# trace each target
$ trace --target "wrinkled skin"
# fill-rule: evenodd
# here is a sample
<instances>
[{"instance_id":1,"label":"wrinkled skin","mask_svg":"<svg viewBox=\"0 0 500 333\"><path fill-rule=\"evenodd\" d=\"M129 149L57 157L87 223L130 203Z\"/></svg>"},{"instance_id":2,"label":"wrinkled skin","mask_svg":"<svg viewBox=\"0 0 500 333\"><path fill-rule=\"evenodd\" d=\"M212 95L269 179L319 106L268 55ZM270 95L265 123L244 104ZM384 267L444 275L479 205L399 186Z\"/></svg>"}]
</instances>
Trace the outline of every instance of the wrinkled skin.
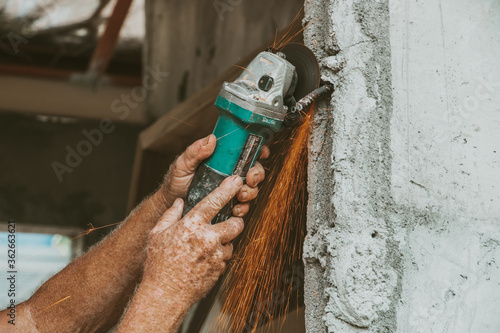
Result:
<instances>
[{"instance_id":1,"label":"wrinkled skin","mask_svg":"<svg viewBox=\"0 0 500 333\"><path fill-rule=\"evenodd\" d=\"M135 332L176 331L181 323L186 311L206 294L213 286L226 267L225 261L231 258L233 249L231 242L243 229L243 219L234 217L215 225L210 225L210 222L221 208L239 191L244 184L239 176L234 176L227 179L214 191L197 205L181 220L183 205L182 199L177 199L172 207L164 214L155 228L151 230L143 281L120 327L119 332ZM147 318L147 326L144 325L144 318ZM167 314L164 309L170 309Z\"/></svg>"},{"instance_id":2,"label":"wrinkled skin","mask_svg":"<svg viewBox=\"0 0 500 333\"><path fill-rule=\"evenodd\" d=\"M0 332L103 332L116 325L129 299L134 296L119 328L119 332L174 332L189 308L209 291L225 267L225 261L232 256L232 246L229 242L241 232L243 225L241 218L248 212L249 202L257 196L258 190L257 186L264 178L264 169L258 163L248 172L246 185L236 185L230 177L181 220L182 204L185 197L197 166L214 152L216 144L215 136L211 135L196 142L177 158L171 167L158 191L139 205L112 234L50 279L39 288L30 299L16 307L16 326L7 323L7 310L0 312ZM214 226L208 224L219 209L235 195L241 202L232 209L235 217ZM269 150L264 148L261 154L262 159L269 155ZM136 288L142 275L142 283Z\"/></svg>"},{"instance_id":3,"label":"wrinkled skin","mask_svg":"<svg viewBox=\"0 0 500 333\"><path fill-rule=\"evenodd\" d=\"M144 281L158 281L158 287L168 289L186 300L193 304L203 297L214 284L225 269L226 265L225 261L232 257L233 245L229 242L243 230L243 219L234 217L222 223L212 226L199 216L189 215L179 221L182 210L182 201L178 200L175 207L171 208L162 218L151 234L144 274ZM173 244L166 247L165 244Z\"/></svg>"}]
</instances>

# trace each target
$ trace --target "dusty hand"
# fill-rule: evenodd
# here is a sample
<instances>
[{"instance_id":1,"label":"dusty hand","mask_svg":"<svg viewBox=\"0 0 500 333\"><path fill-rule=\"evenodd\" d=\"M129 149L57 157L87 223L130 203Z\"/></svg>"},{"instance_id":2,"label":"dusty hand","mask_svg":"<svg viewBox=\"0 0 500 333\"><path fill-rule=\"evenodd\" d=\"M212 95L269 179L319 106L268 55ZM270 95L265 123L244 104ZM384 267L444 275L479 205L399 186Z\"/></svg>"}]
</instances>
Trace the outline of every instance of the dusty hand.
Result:
<instances>
[{"instance_id":1,"label":"dusty hand","mask_svg":"<svg viewBox=\"0 0 500 333\"><path fill-rule=\"evenodd\" d=\"M156 288L160 294L166 293L164 297L169 297L176 302L175 306L186 310L204 296L211 288L225 269L226 265L225 261L231 259L233 248L231 242L243 229L243 220L237 217L233 217L223 222L213 225L209 223L221 209L238 193L245 187L240 177L232 176L223 181L221 185L194 207L185 217L181 219L183 208L183 199L177 199L171 208L166 211L150 234L143 280L142 284Z\"/></svg>"},{"instance_id":2,"label":"dusty hand","mask_svg":"<svg viewBox=\"0 0 500 333\"><path fill-rule=\"evenodd\" d=\"M175 161L166 175L164 182L160 190L163 200L167 207L170 207L176 198L185 198L197 167L202 161L212 155L215 149L217 140L215 136L212 134L197 141L187 148ZM259 162L257 162L248 172L246 178L246 184L242 186L237 196L240 203L233 208L233 215L241 217L248 213L249 207L248 201L254 200L258 193L258 184L265 178L265 170ZM260 158L266 159L270 153L268 148L264 146L261 151Z\"/></svg>"}]
</instances>

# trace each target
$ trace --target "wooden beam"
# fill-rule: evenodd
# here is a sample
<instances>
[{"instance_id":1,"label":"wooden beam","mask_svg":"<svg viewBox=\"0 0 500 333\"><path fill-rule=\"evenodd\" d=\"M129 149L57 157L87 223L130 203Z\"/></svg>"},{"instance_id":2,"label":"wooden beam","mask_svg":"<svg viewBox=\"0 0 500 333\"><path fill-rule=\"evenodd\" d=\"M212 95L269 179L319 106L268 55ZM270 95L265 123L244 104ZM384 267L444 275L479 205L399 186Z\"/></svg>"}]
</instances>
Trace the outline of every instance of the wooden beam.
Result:
<instances>
[{"instance_id":1,"label":"wooden beam","mask_svg":"<svg viewBox=\"0 0 500 333\"><path fill-rule=\"evenodd\" d=\"M70 81L77 83L84 82L85 73L81 72L62 69L21 65L0 63L0 74L20 76L23 77L37 78L53 80ZM141 77L120 75L108 75L103 77L101 81L107 84L132 87L142 85Z\"/></svg>"},{"instance_id":2,"label":"wooden beam","mask_svg":"<svg viewBox=\"0 0 500 333\"><path fill-rule=\"evenodd\" d=\"M97 80L102 74L104 74L108 66L119 38L119 34L124 22L132 2L132 0L117 0L112 13L107 22L105 30L103 34L100 38L97 46L94 52L88 68L88 72L95 75Z\"/></svg>"},{"instance_id":3,"label":"wooden beam","mask_svg":"<svg viewBox=\"0 0 500 333\"><path fill-rule=\"evenodd\" d=\"M144 150L140 139L139 138L137 145L132 174L132 181L130 187L129 196L127 204L127 212L129 212L147 196L158 188L161 183L169 165L173 162L174 157L150 151Z\"/></svg>"},{"instance_id":4,"label":"wooden beam","mask_svg":"<svg viewBox=\"0 0 500 333\"><path fill-rule=\"evenodd\" d=\"M15 76L0 75L0 87L2 94L0 101L0 110L5 111L38 114L99 120L103 118L108 118L115 121L140 124L144 124L143 103L139 103L133 108L128 108L129 113L123 119L123 113L113 112L112 104L122 96L131 94L131 88L111 86L103 86L97 91L86 85L70 84L66 81L50 80L44 80ZM119 101L120 106L125 105Z\"/></svg>"}]
</instances>

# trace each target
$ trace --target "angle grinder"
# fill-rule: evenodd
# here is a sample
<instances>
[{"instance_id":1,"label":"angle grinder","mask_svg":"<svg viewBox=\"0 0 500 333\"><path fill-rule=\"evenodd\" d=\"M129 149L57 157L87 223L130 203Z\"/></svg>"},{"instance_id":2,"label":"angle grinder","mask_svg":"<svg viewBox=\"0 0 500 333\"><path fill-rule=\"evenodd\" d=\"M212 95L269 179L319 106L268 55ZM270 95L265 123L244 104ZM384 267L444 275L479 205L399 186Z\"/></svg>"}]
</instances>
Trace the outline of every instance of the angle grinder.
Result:
<instances>
[{"instance_id":1,"label":"angle grinder","mask_svg":"<svg viewBox=\"0 0 500 333\"><path fill-rule=\"evenodd\" d=\"M235 81L224 83L215 103L219 116L213 132L217 139L217 144L213 155L202 163L198 168L191 183L184 209L184 215L218 186L227 176L238 175L244 179L248 171L254 164L264 143L271 139L283 126L293 126L299 120L315 99L332 92L333 88L329 85L318 88L320 83L320 72L317 60L313 52L302 44L288 44L278 52L265 51L258 54ZM232 210L236 199L228 203L212 221L213 224L226 220L232 215Z\"/></svg>"}]
</instances>

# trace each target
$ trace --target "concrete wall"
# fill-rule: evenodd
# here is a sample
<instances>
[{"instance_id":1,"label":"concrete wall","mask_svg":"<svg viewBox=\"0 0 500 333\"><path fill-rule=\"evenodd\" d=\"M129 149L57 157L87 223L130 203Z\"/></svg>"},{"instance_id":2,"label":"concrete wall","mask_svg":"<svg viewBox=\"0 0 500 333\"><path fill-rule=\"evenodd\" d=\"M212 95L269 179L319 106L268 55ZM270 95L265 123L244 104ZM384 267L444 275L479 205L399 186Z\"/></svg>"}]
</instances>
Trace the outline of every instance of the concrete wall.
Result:
<instances>
[{"instance_id":1,"label":"concrete wall","mask_svg":"<svg viewBox=\"0 0 500 333\"><path fill-rule=\"evenodd\" d=\"M402 296L403 303L398 312L398 328L402 332L500 332L500 146L500 3L494 0L482 1L408 1L398 8L396 1L391 2L391 42L394 97L393 117L391 121L391 148L393 157L391 181L391 191L397 205L408 217L406 222L400 219L401 225L408 223L400 245L405 254Z\"/></svg>"},{"instance_id":2,"label":"concrete wall","mask_svg":"<svg viewBox=\"0 0 500 333\"><path fill-rule=\"evenodd\" d=\"M444 0L392 1L315 0L306 9L306 22L322 15L319 24L314 24L306 30L307 42L321 60L323 77L337 86L330 105L317 111L310 144L308 236L305 243L304 258L306 269L306 325L309 332L496 332L500 329L500 268L500 167L500 71L498 61L500 50L500 3L493 0L477 2Z\"/></svg>"}]
</instances>

